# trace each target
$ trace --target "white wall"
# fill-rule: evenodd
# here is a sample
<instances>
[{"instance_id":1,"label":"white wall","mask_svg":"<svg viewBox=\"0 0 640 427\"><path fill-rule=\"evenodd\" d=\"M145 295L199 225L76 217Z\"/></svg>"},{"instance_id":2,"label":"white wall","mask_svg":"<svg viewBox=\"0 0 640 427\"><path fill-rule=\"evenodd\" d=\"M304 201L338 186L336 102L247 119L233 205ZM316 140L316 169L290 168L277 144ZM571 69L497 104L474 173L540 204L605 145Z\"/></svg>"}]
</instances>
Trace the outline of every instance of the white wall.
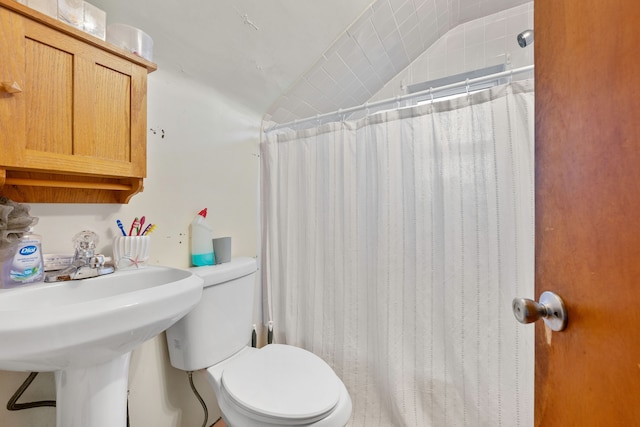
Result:
<instances>
[{"instance_id":1,"label":"white wall","mask_svg":"<svg viewBox=\"0 0 640 427\"><path fill-rule=\"evenodd\" d=\"M118 231L115 222L119 217L127 228L135 216L145 215L148 222L157 223L157 229L152 235L151 263L184 268L189 266L189 225L195 214L206 206L209 210L208 218L216 237L232 236L232 256L257 256L258 222L259 128L261 118L249 109L223 98L211 89L197 85L182 76L169 74L161 69L148 76L148 172L144 192L135 196L128 205L87 204L32 204L31 214L40 218L36 231L43 235L43 252L48 253L72 253L71 237L82 229L91 229L100 235L100 252L111 255L111 241ZM193 395L187 381L187 374L170 366L163 333L133 352L130 373L130 409L131 425L135 427L201 426L203 418L201 406ZM5 410L5 404L28 374L0 371L0 426L55 426L55 408L40 408L11 412ZM19 402L55 398L52 374L41 374ZM196 385L204 394L210 409L209 426L219 415L213 395L202 375L195 374Z\"/></svg>"}]
</instances>

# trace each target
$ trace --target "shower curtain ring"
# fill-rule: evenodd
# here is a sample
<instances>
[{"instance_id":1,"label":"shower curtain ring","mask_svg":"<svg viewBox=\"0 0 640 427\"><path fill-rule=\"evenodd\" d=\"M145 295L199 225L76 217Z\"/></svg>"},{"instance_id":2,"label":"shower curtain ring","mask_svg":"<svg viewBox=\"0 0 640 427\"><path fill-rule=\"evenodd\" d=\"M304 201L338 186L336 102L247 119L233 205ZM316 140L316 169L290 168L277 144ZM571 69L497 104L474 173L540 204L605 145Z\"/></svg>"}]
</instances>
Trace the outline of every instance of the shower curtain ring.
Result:
<instances>
[{"instance_id":1,"label":"shower curtain ring","mask_svg":"<svg viewBox=\"0 0 640 427\"><path fill-rule=\"evenodd\" d=\"M433 88L433 87L430 87L429 89L429 93L431 101L432 105L434 101Z\"/></svg>"},{"instance_id":2,"label":"shower curtain ring","mask_svg":"<svg viewBox=\"0 0 640 427\"><path fill-rule=\"evenodd\" d=\"M468 77L465 81L466 85L466 93L468 97L470 94L470 88L469 79Z\"/></svg>"}]
</instances>

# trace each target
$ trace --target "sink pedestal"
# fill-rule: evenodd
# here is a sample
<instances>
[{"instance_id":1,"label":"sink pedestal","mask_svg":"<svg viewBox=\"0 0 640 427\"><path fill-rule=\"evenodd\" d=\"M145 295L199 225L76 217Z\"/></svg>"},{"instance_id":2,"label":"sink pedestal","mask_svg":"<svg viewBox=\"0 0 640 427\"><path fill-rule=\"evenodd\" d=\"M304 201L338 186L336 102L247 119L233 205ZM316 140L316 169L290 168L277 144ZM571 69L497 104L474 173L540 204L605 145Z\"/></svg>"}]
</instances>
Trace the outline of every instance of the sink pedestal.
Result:
<instances>
[{"instance_id":1,"label":"sink pedestal","mask_svg":"<svg viewBox=\"0 0 640 427\"><path fill-rule=\"evenodd\" d=\"M82 368L71 368L55 372L56 394L56 411L57 427L125 427L127 415L128 374L131 351L103 364Z\"/></svg>"}]
</instances>

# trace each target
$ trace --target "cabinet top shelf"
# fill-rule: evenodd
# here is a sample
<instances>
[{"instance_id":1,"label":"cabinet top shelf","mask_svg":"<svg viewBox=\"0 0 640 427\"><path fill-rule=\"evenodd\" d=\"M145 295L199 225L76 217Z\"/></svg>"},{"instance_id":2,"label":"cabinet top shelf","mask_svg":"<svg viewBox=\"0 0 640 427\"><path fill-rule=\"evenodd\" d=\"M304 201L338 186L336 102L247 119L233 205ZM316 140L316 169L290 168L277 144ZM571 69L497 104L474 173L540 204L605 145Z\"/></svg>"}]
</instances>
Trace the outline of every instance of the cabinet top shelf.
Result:
<instances>
[{"instance_id":1,"label":"cabinet top shelf","mask_svg":"<svg viewBox=\"0 0 640 427\"><path fill-rule=\"evenodd\" d=\"M55 29L70 36L81 40L89 44L135 63L147 69L148 74L158 69L156 64L141 57L112 45L102 40L80 30L74 27L21 4L14 0L0 0L0 7L6 8L40 23Z\"/></svg>"}]
</instances>

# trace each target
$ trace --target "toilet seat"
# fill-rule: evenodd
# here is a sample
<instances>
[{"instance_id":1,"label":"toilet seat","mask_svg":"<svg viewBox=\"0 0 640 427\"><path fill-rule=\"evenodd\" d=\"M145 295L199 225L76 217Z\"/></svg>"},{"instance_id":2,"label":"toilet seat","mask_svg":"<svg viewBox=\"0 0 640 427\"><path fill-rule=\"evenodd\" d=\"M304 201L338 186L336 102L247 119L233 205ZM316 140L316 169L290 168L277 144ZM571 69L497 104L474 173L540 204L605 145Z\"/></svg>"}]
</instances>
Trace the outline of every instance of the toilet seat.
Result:
<instances>
[{"instance_id":1,"label":"toilet seat","mask_svg":"<svg viewBox=\"0 0 640 427\"><path fill-rule=\"evenodd\" d=\"M239 412L257 421L280 425L305 425L321 420L334 410L340 398L343 386L341 381L324 361L312 353L299 348L287 345L271 344L236 361L223 370L220 385L220 392L228 403L232 404Z\"/></svg>"}]
</instances>

